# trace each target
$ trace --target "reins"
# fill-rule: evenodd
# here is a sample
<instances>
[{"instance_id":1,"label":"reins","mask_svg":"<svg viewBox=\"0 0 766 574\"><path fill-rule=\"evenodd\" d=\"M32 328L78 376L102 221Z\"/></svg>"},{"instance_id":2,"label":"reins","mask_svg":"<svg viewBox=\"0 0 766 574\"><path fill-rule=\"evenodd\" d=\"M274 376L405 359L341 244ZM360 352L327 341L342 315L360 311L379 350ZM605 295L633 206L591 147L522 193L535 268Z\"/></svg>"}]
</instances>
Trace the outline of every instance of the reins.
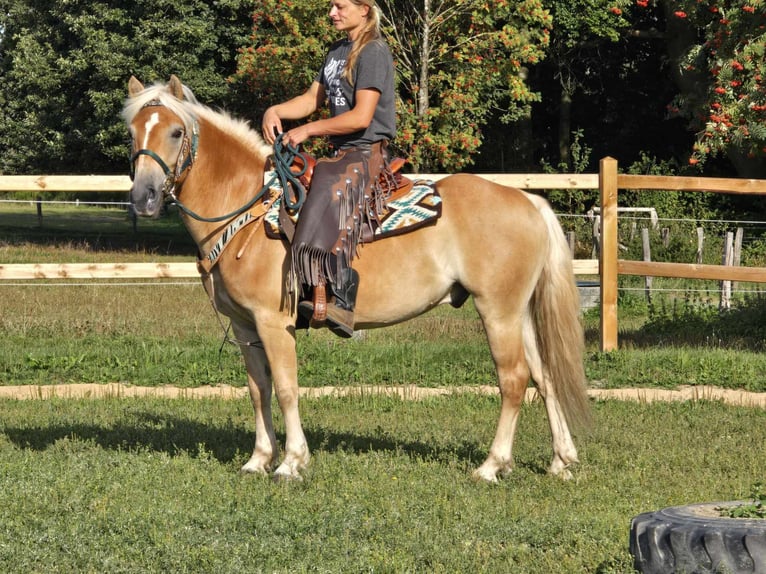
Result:
<instances>
[{"instance_id":1,"label":"reins","mask_svg":"<svg viewBox=\"0 0 766 574\"><path fill-rule=\"evenodd\" d=\"M168 203L176 205L184 214L198 221L208 223L216 223L233 219L248 211L254 205L272 188L278 183L283 191L283 200L286 207L293 211L299 210L305 201L306 191L299 179L306 171L308 166L305 155L300 152L297 147L283 144L283 134L279 134L275 142L273 159L274 173L253 198L239 208L220 216L206 217L198 214L185 205L177 196L176 192L181 182L181 176L191 169L196 159L199 143L199 127L195 118L191 130L192 135L190 139L185 129L184 140L176 162L176 170L172 170L160 156L151 149L143 148L136 151L130 158L130 170L131 180L135 177L135 163L141 155L145 155L157 162L165 175L163 187L163 196ZM302 167L296 172L291 169L297 157L302 159ZM142 107L164 105L158 100L151 100ZM290 188L294 191L295 197L291 197Z\"/></svg>"},{"instance_id":2,"label":"reins","mask_svg":"<svg viewBox=\"0 0 766 574\"><path fill-rule=\"evenodd\" d=\"M306 190L299 178L304 175L309 165L305 155L299 152L298 148L289 144L286 147L283 143L283 134L279 134L274 144L274 158L275 174L268 185L273 185L277 179L283 192L283 200L286 207L292 211L298 211L302 206L306 198ZM296 157L300 157L302 166L299 171L294 172L291 168L295 163ZM288 192L289 189L293 189L296 195L294 201Z\"/></svg>"}]
</instances>

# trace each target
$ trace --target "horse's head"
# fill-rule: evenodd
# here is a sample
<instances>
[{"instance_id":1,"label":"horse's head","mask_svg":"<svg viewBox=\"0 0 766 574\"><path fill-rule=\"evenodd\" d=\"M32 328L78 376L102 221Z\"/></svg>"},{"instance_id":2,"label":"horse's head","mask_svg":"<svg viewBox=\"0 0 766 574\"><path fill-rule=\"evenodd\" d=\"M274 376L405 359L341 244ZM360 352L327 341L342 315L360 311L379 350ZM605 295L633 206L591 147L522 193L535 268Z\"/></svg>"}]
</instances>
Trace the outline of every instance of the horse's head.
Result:
<instances>
[{"instance_id":1,"label":"horse's head","mask_svg":"<svg viewBox=\"0 0 766 574\"><path fill-rule=\"evenodd\" d=\"M189 104L197 104L194 94L172 75L168 85L154 85L147 88L133 76L129 82L129 95L122 113L132 137L131 172L133 183L130 193L130 200L137 215L156 217L159 213L166 197L172 197L194 159L197 143L197 123Z\"/></svg>"}]
</instances>

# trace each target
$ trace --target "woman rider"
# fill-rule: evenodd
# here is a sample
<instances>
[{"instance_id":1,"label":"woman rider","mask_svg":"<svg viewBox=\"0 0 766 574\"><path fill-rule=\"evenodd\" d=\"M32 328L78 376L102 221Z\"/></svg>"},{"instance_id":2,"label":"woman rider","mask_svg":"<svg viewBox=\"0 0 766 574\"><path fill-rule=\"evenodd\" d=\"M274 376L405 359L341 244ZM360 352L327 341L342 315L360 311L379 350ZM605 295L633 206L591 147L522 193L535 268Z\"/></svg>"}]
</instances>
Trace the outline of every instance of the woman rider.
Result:
<instances>
[{"instance_id":1,"label":"woman rider","mask_svg":"<svg viewBox=\"0 0 766 574\"><path fill-rule=\"evenodd\" d=\"M311 137L328 136L334 154L318 161L314 169L310 193L302 209L292 244L293 263L299 284L314 287L314 302L304 301L299 306L299 313L312 316L312 326L320 326L326 320L327 326L339 336L350 337L353 332L353 313L359 279L351 264L364 226L369 216L364 204L375 198L380 173L387 165L387 144L395 135L394 65L390 51L380 32L380 11L374 0L332 0L329 16L336 29L346 33L346 38L332 45L316 78L305 93L267 109L262 120L262 131L267 142L273 144L277 135L283 133L281 120L297 120L310 116L327 101L331 117L302 124L284 133L282 143L296 147ZM329 287L332 295L325 309L325 286Z\"/></svg>"}]
</instances>

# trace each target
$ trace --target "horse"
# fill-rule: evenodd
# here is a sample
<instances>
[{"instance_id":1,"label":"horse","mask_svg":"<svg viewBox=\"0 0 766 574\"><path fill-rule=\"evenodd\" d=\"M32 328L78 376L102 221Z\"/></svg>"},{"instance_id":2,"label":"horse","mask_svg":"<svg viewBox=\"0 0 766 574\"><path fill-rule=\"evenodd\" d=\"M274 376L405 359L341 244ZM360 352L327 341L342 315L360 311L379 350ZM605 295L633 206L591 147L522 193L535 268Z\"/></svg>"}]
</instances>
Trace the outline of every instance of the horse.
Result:
<instances>
[{"instance_id":1,"label":"horse","mask_svg":"<svg viewBox=\"0 0 766 574\"><path fill-rule=\"evenodd\" d=\"M588 425L590 414L583 367L584 337L570 251L557 218L545 198L468 174L451 174L433 184L442 200L442 211L437 223L406 233L362 245L353 265L360 276L354 329L363 330L398 324L446 303L458 307L471 295L487 337L496 372L501 401L497 428L485 460L472 474L476 479L493 483L513 470L512 448L520 410L531 378L543 400L550 425L553 455L547 472L564 479L572 478L570 466L579 460L569 428ZM271 475L274 480L300 480L311 458L300 417L296 338L298 288L291 284L291 254L288 241L268 237L261 224L273 196L264 188L264 175L274 151L247 122L197 102L192 91L173 75L168 83L156 83L147 87L131 76L122 115L132 139L130 203L137 216L157 217L167 198L178 204L181 218L198 247L200 274L216 310L230 319L232 331L243 355L255 421L255 448L240 472ZM286 431L282 461L272 421L272 391L282 412Z\"/></svg>"}]
</instances>

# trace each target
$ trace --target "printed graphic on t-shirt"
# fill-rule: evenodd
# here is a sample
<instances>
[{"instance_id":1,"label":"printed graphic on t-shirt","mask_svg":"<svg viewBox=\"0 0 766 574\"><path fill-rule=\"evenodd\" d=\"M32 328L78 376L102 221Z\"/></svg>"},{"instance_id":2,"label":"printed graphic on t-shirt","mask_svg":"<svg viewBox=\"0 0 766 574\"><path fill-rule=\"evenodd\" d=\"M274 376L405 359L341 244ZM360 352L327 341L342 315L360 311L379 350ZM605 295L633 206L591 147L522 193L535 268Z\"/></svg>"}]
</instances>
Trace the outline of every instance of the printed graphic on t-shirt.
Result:
<instances>
[{"instance_id":1,"label":"printed graphic on t-shirt","mask_svg":"<svg viewBox=\"0 0 766 574\"><path fill-rule=\"evenodd\" d=\"M344 109L348 107L348 103L342 91L341 84L342 77L346 62L345 58L340 60L330 58L326 65L324 72L327 83L329 87L328 96L331 106L337 109L339 108Z\"/></svg>"}]
</instances>

